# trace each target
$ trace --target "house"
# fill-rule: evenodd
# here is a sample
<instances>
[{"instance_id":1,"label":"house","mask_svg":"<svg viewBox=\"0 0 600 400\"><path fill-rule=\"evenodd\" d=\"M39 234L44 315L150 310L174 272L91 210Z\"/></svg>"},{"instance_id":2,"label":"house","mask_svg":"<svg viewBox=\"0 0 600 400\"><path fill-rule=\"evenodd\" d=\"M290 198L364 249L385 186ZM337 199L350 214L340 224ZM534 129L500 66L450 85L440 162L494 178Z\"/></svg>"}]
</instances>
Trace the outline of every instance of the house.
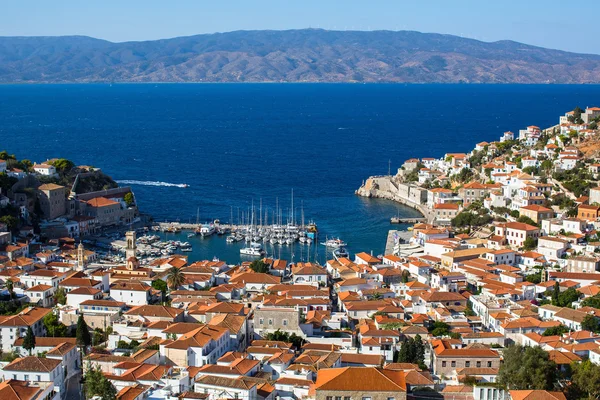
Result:
<instances>
[{"instance_id":1,"label":"house","mask_svg":"<svg viewBox=\"0 0 600 400\"><path fill-rule=\"evenodd\" d=\"M596 221L600 215L600 206L596 205L579 204L577 208L577 218L583 220L587 221L592 222Z\"/></svg>"},{"instance_id":2,"label":"house","mask_svg":"<svg viewBox=\"0 0 600 400\"><path fill-rule=\"evenodd\" d=\"M466 183L463 187L459 189L458 193L459 197L463 199L463 205L466 207L475 201L483 200L489 190L487 186L481 183L473 181L473 182Z\"/></svg>"},{"instance_id":3,"label":"house","mask_svg":"<svg viewBox=\"0 0 600 400\"><path fill-rule=\"evenodd\" d=\"M600 266L600 261L596 257L586 256L573 256L566 261L566 265L563 271L568 272L577 273L594 272L598 271L598 267Z\"/></svg>"},{"instance_id":4,"label":"house","mask_svg":"<svg viewBox=\"0 0 600 400\"><path fill-rule=\"evenodd\" d=\"M245 377L231 378L208 375L204 375L197 379L194 385L194 399L197 399L196 394L207 394L206 400L231 399L259 399L257 392L259 384L256 380Z\"/></svg>"},{"instance_id":5,"label":"house","mask_svg":"<svg viewBox=\"0 0 600 400\"><path fill-rule=\"evenodd\" d=\"M89 300L100 300L103 296L102 291L99 289L91 287L82 287L80 288L74 289L67 293L67 304L74 307L78 307L83 302Z\"/></svg>"},{"instance_id":6,"label":"house","mask_svg":"<svg viewBox=\"0 0 600 400\"><path fill-rule=\"evenodd\" d=\"M300 329L301 314L300 310L296 308L280 307L267 307L261 306L254 311L254 331L259 334L274 332L278 330L290 333L295 333L298 335L303 335L301 327Z\"/></svg>"},{"instance_id":7,"label":"house","mask_svg":"<svg viewBox=\"0 0 600 400\"><path fill-rule=\"evenodd\" d=\"M554 210L538 205L533 204L529 205L520 208L519 212L521 216L525 216L531 218L534 222L538 223L542 220L554 218Z\"/></svg>"},{"instance_id":8,"label":"house","mask_svg":"<svg viewBox=\"0 0 600 400\"><path fill-rule=\"evenodd\" d=\"M137 306L126 312L124 315L128 320L137 320L144 319L150 321L160 321L183 322L184 316L184 310L160 305L143 305L141 306Z\"/></svg>"},{"instance_id":9,"label":"house","mask_svg":"<svg viewBox=\"0 0 600 400\"><path fill-rule=\"evenodd\" d=\"M202 325L196 329L182 335L176 340L166 344L160 347L161 357L164 357L168 363L184 367L191 366L201 367L207 364L213 364L228 351L230 343L229 332L227 328L210 325Z\"/></svg>"},{"instance_id":10,"label":"house","mask_svg":"<svg viewBox=\"0 0 600 400\"><path fill-rule=\"evenodd\" d=\"M269 274L263 273L248 272L244 272L239 274L232 277L228 282L232 284L243 283L245 286L245 292L263 292L267 290L271 287L280 283L281 278Z\"/></svg>"},{"instance_id":11,"label":"house","mask_svg":"<svg viewBox=\"0 0 600 400\"><path fill-rule=\"evenodd\" d=\"M7 352L12 350L15 340L25 336L28 327L31 327L34 335L38 337L45 336L46 332L43 322L43 318L53 310L45 308L28 307L16 315L10 316L0 316L0 340L3 351Z\"/></svg>"},{"instance_id":12,"label":"house","mask_svg":"<svg viewBox=\"0 0 600 400\"><path fill-rule=\"evenodd\" d=\"M431 341L432 353L432 366L433 372L437 375L452 375L457 369L464 368L493 368L498 369L500 366L500 356L498 352L480 344L474 344L468 345L464 348L455 348L448 340L435 339Z\"/></svg>"},{"instance_id":13,"label":"house","mask_svg":"<svg viewBox=\"0 0 600 400\"><path fill-rule=\"evenodd\" d=\"M57 173L56 169L53 165L47 164L34 164L32 168L35 173L39 175L46 176L53 176Z\"/></svg>"},{"instance_id":14,"label":"house","mask_svg":"<svg viewBox=\"0 0 600 400\"><path fill-rule=\"evenodd\" d=\"M5 380L16 380L28 382L33 384L37 382L44 383L58 389L56 392L63 392L65 385L64 375L61 361L51 358L44 358L31 356L21 358L17 358L4 367L2 373Z\"/></svg>"},{"instance_id":15,"label":"house","mask_svg":"<svg viewBox=\"0 0 600 400\"><path fill-rule=\"evenodd\" d=\"M27 289L23 292L29 297L31 303L46 308L52 307L54 304L54 297L53 299L54 292L54 288L48 285L40 284Z\"/></svg>"},{"instance_id":16,"label":"house","mask_svg":"<svg viewBox=\"0 0 600 400\"><path fill-rule=\"evenodd\" d=\"M458 214L460 210L459 205L454 203L440 203L434 205L434 209L435 217L436 222L443 225L449 225L450 221L455 218Z\"/></svg>"},{"instance_id":17,"label":"house","mask_svg":"<svg viewBox=\"0 0 600 400\"><path fill-rule=\"evenodd\" d=\"M509 395L511 400L566 400L566 395L562 392L552 392L544 390L510 390ZM485 399L489 400L489 398Z\"/></svg>"},{"instance_id":18,"label":"house","mask_svg":"<svg viewBox=\"0 0 600 400\"><path fill-rule=\"evenodd\" d=\"M354 263L358 265L375 265L382 262L381 261L381 260L369 254L364 252L360 252L355 255L355 258Z\"/></svg>"},{"instance_id":19,"label":"house","mask_svg":"<svg viewBox=\"0 0 600 400\"><path fill-rule=\"evenodd\" d=\"M299 262L292 266L292 280L293 284L307 284L319 287L320 286L325 286L327 283L327 270L317 265L310 263L305 263Z\"/></svg>"},{"instance_id":20,"label":"house","mask_svg":"<svg viewBox=\"0 0 600 400\"><path fill-rule=\"evenodd\" d=\"M341 368L318 369L317 373L317 378L314 385L315 395L315 400L351 399L392 400L405 400L407 395L406 390L405 371L398 371L387 369L368 367L347 367Z\"/></svg>"},{"instance_id":21,"label":"house","mask_svg":"<svg viewBox=\"0 0 600 400\"><path fill-rule=\"evenodd\" d=\"M110 295L114 300L125 303L130 306L135 306L146 305L150 303L152 299L152 287L143 282L129 281L117 281L110 286Z\"/></svg>"},{"instance_id":22,"label":"house","mask_svg":"<svg viewBox=\"0 0 600 400\"><path fill-rule=\"evenodd\" d=\"M515 247L522 247L527 239L530 238L536 239L540 236L540 232L539 228L525 223L515 222L510 222L497 225L495 229L495 235L504 237L509 244Z\"/></svg>"}]
</instances>

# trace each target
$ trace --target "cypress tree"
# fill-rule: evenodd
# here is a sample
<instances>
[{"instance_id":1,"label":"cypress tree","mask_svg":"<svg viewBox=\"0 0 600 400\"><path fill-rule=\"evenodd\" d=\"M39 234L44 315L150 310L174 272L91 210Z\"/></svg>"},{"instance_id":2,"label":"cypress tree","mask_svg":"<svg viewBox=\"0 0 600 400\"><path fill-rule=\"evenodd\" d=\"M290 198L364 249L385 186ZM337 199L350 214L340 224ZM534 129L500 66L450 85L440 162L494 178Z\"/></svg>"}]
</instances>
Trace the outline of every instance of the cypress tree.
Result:
<instances>
[{"instance_id":1,"label":"cypress tree","mask_svg":"<svg viewBox=\"0 0 600 400\"><path fill-rule=\"evenodd\" d=\"M32 351L36 346L36 344L35 337L32 330L30 326L28 326L23 342L23 348L27 350L29 353L30 356Z\"/></svg>"},{"instance_id":2,"label":"cypress tree","mask_svg":"<svg viewBox=\"0 0 600 400\"><path fill-rule=\"evenodd\" d=\"M80 314L77 322L76 333L76 338L78 346L88 347L91 343L91 338L88 327L82 315Z\"/></svg>"}]
</instances>

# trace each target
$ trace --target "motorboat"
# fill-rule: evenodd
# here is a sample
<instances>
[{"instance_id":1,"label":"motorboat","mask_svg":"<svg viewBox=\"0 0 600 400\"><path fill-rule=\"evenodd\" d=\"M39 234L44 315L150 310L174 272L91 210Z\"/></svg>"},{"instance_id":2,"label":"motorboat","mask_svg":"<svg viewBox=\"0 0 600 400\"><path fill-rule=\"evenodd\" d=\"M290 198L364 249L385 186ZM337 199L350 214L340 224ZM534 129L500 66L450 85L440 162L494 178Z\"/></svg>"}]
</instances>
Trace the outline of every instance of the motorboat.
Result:
<instances>
[{"instance_id":1,"label":"motorboat","mask_svg":"<svg viewBox=\"0 0 600 400\"><path fill-rule=\"evenodd\" d=\"M199 234L203 237L207 237L213 235L216 231L214 224L204 224L200 227L199 232Z\"/></svg>"},{"instance_id":2,"label":"motorboat","mask_svg":"<svg viewBox=\"0 0 600 400\"><path fill-rule=\"evenodd\" d=\"M348 252L344 247L341 247L334 250L333 253L335 259L338 260L341 258L347 258L349 257L349 253Z\"/></svg>"},{"instance_id":3,"label":"motorboat","mask_svg":"<svg viewBox=\"0 0 600 400\"><path fill-rule=\"evenodd\" d=\"M347 243L338 238L334 239L332 239L326 240L327 241L320 243L323 245L330 248L340 248L348 245L347 244Z\"/></svg>"}]
</instances>

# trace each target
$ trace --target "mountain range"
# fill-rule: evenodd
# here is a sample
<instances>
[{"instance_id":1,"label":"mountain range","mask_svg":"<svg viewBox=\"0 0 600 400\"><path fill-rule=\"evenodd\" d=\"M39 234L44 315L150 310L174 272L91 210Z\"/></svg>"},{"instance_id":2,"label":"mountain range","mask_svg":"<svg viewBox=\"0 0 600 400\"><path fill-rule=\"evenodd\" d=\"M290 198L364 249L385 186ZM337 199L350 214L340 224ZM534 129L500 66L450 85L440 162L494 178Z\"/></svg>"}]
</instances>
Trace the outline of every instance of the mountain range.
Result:
<instances>
[{"instance_id":1,"label":"mountain range","mask_svg":"<svg viewBox=\"0 0 600 400\"><path fill-rule=\"evenodd\" d=\"M34 37L0 37L0 83L111 82L374 82L447 83L600 83L600 55L572 53L533 46L511 41L484 42L450 35L404 31L331 31L314 29L281 31L262 30L207 34L160 40L116 43L84 36Z\"/></svg>"}]
</instances>

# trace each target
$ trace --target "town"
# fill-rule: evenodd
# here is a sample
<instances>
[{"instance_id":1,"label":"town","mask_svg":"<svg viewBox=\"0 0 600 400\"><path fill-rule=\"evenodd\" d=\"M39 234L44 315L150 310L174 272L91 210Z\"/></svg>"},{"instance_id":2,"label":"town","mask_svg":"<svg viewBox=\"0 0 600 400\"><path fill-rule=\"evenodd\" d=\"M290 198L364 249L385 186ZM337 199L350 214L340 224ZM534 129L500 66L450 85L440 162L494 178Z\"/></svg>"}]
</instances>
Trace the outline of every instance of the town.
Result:
<instances>
[{"instance_id":1,"label":"town","mask_svg":"<svg viewBox=\"0 0 600 400\"><path fill-rule=\"evenodd\" d=\"M3 289L0 302L1 394L21 399L115 399L378 400L428 399L501 400L595 398L600 395L600 235L597 229L600 219L600 107L577 108L558 117L558 125L546 128L530 126L516 133L504 132L498 141L477 143L471 153L447 153L441 158L409 158L394 175L370 177L357 192L361 196L388 198L419 210L424 218L409 227L409 240L397 238L380 258L366 252L332 258L324 264L258 257L253 261L230 264L225 260L190 260L184 253L172 252L148 258L141 249L152 221L140 213L131 187L120 187L98 167L78 166L63 158L34 163L0 151L0 278ZM122 256L110 256L89 237L110 237L114 234L122 243Z\"/></svg>"}]
</instances>

